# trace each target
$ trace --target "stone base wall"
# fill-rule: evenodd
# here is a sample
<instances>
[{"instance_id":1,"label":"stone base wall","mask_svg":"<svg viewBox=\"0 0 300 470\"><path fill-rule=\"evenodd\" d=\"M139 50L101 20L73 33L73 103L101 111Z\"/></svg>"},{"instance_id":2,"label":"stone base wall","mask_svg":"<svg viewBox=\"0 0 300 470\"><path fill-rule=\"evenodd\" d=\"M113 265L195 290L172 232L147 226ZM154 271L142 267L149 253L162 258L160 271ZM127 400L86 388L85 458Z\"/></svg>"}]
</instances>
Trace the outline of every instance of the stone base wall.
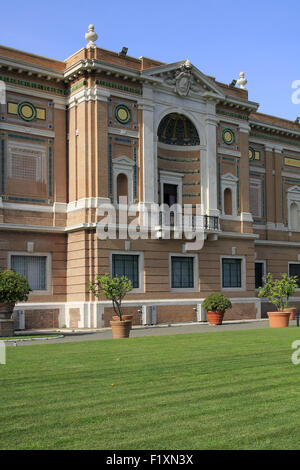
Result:
<instances>
[{"instance_id":1,"label":"stone base wall","mask_svg":"<svg viewBox=\"0 0 300 470\"><path fill-rule=\"evenodd\" d=\"M194 309L197 305L191 305L181 306L172 305L168 306L157 306L157 323L173 323L196 322L197 320L196 313Z\"/></svg>"},{"instance_id":2,"label":"stone base wall","mask_svg":"<svg viewBox=\"0 0 300 470\"><path fill-rule=\"evenodd\" d=\"M233 303L232 305L232 309L226 311L224 317L224 321L228 320L237 320L256 319L257 315L257 312L256 305L251 303Z\"/></svg>"},{"instance_id":3,"label":"stone base wall","mask_svg":"<svg viewBox=\"0 0 300 470\"><path fill-rule=\"evenodd\" d=\"M51 310L25 310L25 329L50 329L59 327L59 309L55 309Z\"/></svg>"},{"instance_id":4,"label":"stone base wall","mask_svg":"<svg viewBox=\"0 0 300 470\"><path fill-rule=\"evenodd\" d=\"M9 337L14 336L14 320L0 320L0 337Z\"/></svg>"},{"instance_id":5,"label":"stone base wall","mask_svg":"<svg viewBox=\"0 0 300 470\"><path fill-rule=\"evenodd\" d=\"M132 324L135 325L141 325L141 315L137 312L143 307L139 306L136 306L138 307L124 307L122 310L124 315L133 315L133 319ZM110 327L110 322L112 318L115 314L113 308L105 308L104 311L103 317L104 327Z\"/></svg>"}]
</instances>

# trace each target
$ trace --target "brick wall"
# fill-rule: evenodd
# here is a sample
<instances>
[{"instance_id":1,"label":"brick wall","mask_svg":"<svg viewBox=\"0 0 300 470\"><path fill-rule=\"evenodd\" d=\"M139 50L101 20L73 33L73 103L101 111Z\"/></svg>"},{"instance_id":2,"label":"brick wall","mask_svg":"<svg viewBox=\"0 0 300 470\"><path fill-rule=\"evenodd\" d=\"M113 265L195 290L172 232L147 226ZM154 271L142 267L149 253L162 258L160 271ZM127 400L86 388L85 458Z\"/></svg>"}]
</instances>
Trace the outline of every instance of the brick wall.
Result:
<instances>
[{"instance_id":1,"label":"brick wall","mask_svg":"<svg viewBox=\"0 0 300 470\"><path fill-rule=\"evenodd\" d=\"M25 329L39 329L58 328L59 326L58 320L59 316L59 309L53 310L26 310L25 315Z\"/></svg>"}]
</instances>

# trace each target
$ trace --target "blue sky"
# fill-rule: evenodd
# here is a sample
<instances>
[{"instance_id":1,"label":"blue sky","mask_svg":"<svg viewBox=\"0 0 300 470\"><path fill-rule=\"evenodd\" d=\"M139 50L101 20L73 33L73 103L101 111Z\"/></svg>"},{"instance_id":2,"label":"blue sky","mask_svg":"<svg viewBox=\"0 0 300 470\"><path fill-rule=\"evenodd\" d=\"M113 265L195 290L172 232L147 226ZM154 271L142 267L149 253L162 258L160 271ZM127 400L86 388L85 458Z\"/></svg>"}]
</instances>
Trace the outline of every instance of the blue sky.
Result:
<instances>
[{"instance_id":1,"label":"blue sky","mask_svg":"<svg viewBox=\"0 0 300 470\"><path fill-rule=\"evenodd\" d=\"M63 60L86 44L84 37L90 23L95 24L95 29L99 36L97 46L116 51L121 50L122 46L128 47L128 54L137 57L142 55L166 62L173 62L187 58L204 73L215 76L217 80L228 83L234 78L237 79L240 71L244 71L248 82L249 99L260 103L259 111L293 120L300 114L300 104L296 105L291 102L292 89L291 85L294 80L300 80L299 48L300 44L299 30L300 4L299 0L225 0L150 0L111 1L93 0L52 0L52 2L15 0L11 2L1 2L0 44L46 56Z\"/></svg>"}]
</instances>

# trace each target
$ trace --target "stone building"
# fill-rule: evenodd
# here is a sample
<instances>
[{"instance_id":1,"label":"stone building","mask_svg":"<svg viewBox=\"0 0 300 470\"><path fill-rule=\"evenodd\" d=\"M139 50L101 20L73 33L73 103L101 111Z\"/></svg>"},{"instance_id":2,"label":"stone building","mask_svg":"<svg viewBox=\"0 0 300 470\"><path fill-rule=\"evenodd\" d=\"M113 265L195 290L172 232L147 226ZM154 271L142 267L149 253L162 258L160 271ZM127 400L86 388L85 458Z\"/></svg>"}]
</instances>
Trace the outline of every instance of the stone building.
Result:
<instances>
[{"instance_id":1,"label":"stone building","mask_svg":"<svg viewBox=\"0 0 300 470\"><path fill-rule=\"evenodd\" d=\"M258 104L249 100L244 76L228 85L204 74L188 60L167 64L146 57L130 58L125 47L118 54L95 46L97 36L90 25L86 46L62 62L6 47L0 47L0 82L2 86L0 121L0 156L1 172L0 191L0 267L13 269L27 276L32 290L29 301L16 307L16 311L25 310L25 328L63 327L108 327L112 311L110 303L103 299L98 302L88 290L88 283L97 273L124 274L131 278L134 288L124 303L126 313L133 313L136 324L141 321L139 310L143 310L142 321L162 323L205 320L201 304L207 294L217 291L227 293L234 306L226 315L227 319L260 318L265 315L267 304L257 297L257 289L264 274L300 274L300 123L258 113ZM190 205L193 212L199 203L203 208L204 247L186 251L186 239L175 238L176 214L172 213L167 226L171 227L169 240L162 236L163 212L153 237L134 240L129 237L101 240L97 235L97 222L102 219L98 209L106 202L118 206L120 196L125 196L139 208L139 222L144 234L148 231L145 211L154 203ZM300 302L299 290L295 301Z\"/></svg>"}]
</instances>

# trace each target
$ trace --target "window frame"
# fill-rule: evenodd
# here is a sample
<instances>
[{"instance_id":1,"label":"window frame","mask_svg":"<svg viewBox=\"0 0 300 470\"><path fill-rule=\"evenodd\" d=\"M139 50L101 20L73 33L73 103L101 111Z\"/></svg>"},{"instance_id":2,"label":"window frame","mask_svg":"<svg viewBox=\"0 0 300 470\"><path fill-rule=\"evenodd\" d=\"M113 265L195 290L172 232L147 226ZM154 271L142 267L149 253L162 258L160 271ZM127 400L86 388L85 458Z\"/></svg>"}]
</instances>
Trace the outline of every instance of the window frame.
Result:
<instances>
[{"instance_id":1,"label":"window frame","mask_svg":"<svg viewBox=\"0 0 300 470\"><path fill-rule=\"evenodd\" d=\"M46 290L32 290L30 294L31 295L52 295L52 257L51 253L33 253L17 251L12 251L8 252L8 269L11 269L11 260L12 256L16 256L39 257L46 257Z\"/></svg>"},{"instance_id":2,"label":"window frame","mask_svg":"<svg viewBox=\"0 0 300 470\"><path fill-rule=\"evenodd\" d=\"M245 256L241 256L237 255L236 256L226 255L221 255L220 258L220 285L221 291L225 291L226 292L230 291L237 292L245 291L246 289L246 261ZM225 259L237 259L241 260L241 287L223 287L223 260Z\"/></svg>"},{"instance_id":3,"label":"window frame","mask_svg":"<svg viewBox=\"0 0 300 470\"><path fill-rule=\"evenodd\" d=\"M263 265L263 277L265 277L267 273L266 262L266 260L255 259L254 266L257 263L262 263ZM258 291L258 288L255 287L255 290ZM254 272L255 274L255 269Z\"/></svg>"},{"instance_id":4,"label":"window frame","mask_svg":"<svg viewBox=\"0 0 300 470\"><path fill-rule=\"evenodd\" d=\"M288 276L290 276L290 265L300 265L300 261L291 261L289 262L288 263ZM296 290L296 291L300 291L300 287L299 286ZM299 277L299 281L300 283L300 279Z\"/></svg>"},{"instance_id":5,"label":"window frame","mask_svg":"<svg viewBox=\"0 0 300 470\"><path fill-rule=\"evenodd\" d=\"M198 261L198 255L196 254L187 254L177 253L171 252L173 253L169 253L169 288L171 292L199 292L199 288ZM172 285L172 257L193 258L193 287L181 288L173 288Z\"/></svg>"},{"instance_id":6,"label":"window frame","mask_svg":"<svg viewBox=\"0 0 300 470\"><path fill-rule=\"evenodd\" d=\"M144 284L145 286L144 279L145 274L144 271L144 254L143 252L133 251L115 250L110 252L110 275L112 278L113 274L113 255L122 255L137 256L139 257L138 262L138 274L139 286L138 288L134 288L129 292L132 293L144 293Z\"/></svg>"}]
</instances>

